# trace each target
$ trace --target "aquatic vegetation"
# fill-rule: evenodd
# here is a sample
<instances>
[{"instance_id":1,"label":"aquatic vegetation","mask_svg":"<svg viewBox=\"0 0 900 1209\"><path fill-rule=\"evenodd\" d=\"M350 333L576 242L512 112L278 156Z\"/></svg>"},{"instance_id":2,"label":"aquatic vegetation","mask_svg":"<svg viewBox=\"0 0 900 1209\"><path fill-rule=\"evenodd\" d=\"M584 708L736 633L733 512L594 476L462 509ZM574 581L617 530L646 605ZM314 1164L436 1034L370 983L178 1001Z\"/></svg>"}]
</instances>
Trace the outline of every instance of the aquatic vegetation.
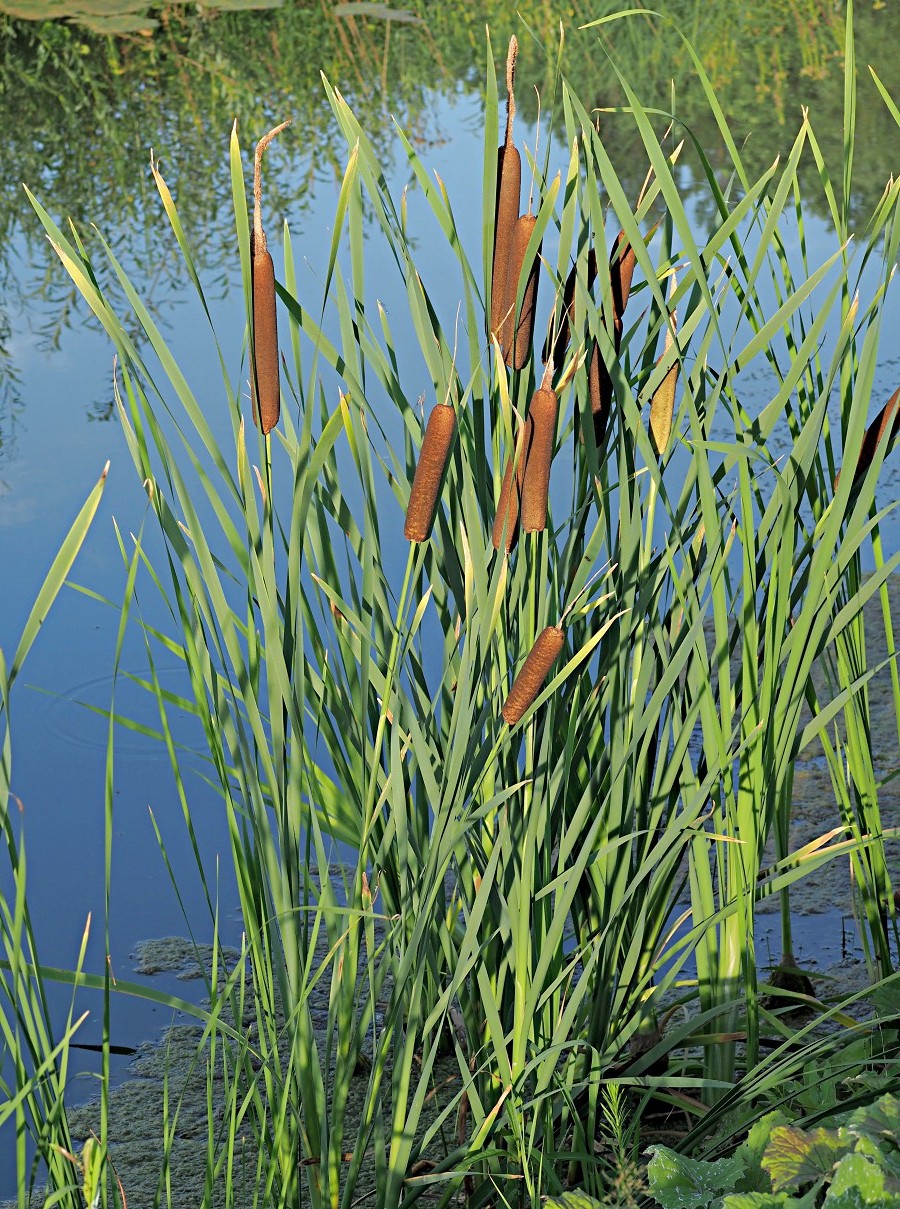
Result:
<instances>
[{"instance_id":1,"label":"aquatic vegetation","mask_svg":"<svg viewBox=\"0 0 900 1209\"><path fill-rule=\"evenodd\" d=\"M246 940L238 963L213 960L206 1007L176 1004L203 1022L196 1053L210 1088L203 1202L403 1206L427 1192L442 1204L606 1197L609 1122L626 1159L624 1110L640 1147L669 1129L692 1162L736 1145L805 1067L853 1056L853 1073L895 1082L892 916L886 847L898 834L882 824L868 716L864 608L886 588L900 555L881 551L876 486L891 440L876 439L866 466L835 481L838 463L861 467L888 286L900 246L900 183L891 180L850 256L854 83L852 22L847 32L846 153L841 181L831 181L808 115L787 158L751 176L702 65L693 63L735 187L698 151L713 219L700 234L689 219L670 144L624 74L617 78L644 162L635 205L586 106L557 66L551 90L569 158L556 175L532 156L538 205L519 266L511 242L500 304L497 226L521 206L501 206L511 135L500 145L497 67L488 41L480 270L454 219L450 194L399 134L432 223L454 257L452 278L415 250L406 206L392 197L372 141L342 94L324 86L348 150L320 297L301 287L289 228L275 277L285 355L278 426L245 424L257 322L255 256L238 130L233 131L229 165L249 335L241 362L211 334L228 415L209 416L111 247L93 255L31 199L61 263L116 346L122 430L165 548L161 557L139 536L124 551L123 623L141 627L154 701L190 837L192 806L174 736L180 711L200 720L227 821ZM757 967L755 907L771 895L786 903L784 953L790 954L790 891L825 863L850 858L874 989L837 1004L808 997L809 1019L790 1024ZM435 402L424 430L409 384L409 350L367 286L366 220L392 256ZM836 251L819 266L788 252L788 233L804 222L797 163L809 151L836 223ZM824 751L837 799L813 843L791 845L793 770L807 750ZM528 248L541 250L531 314L548 315L545 369L514 331L528 292ZM154 163L154 180L188 279L213 316L170 188ZM141 620L137 588L146 582L169 605L169 633ZM772 385L769 401L753 415L743 402L745 374L760 366ZM170 1176L179 1109L166 1104L159 1188ZM183 663L185 694L163 692L157 674L162 653ZM129 304L127 323L99 284L112 272ZM214 934L218 928L212 873L197 858ZM252 1152L235 1181L237 1138ZM804 1105L795 1126L812 1126L818 1108Z\"/></svg>"}]
</instances>

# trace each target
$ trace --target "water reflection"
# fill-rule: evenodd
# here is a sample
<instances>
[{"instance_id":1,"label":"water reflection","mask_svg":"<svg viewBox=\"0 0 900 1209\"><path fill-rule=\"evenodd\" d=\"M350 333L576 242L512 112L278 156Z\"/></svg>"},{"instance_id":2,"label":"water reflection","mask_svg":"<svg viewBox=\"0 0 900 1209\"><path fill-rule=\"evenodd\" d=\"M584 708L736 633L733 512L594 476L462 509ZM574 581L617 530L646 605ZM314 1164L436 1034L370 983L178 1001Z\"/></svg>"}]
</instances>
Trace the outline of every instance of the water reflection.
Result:
<instances>
[{"instance_id":1,"label":"water reflection","mask_svg":"<svg viewBox=\"0 0 900 1209\"><path fill-rule=\"evenodd\" d=\"M276 5L270 0L221 0L191 8L125 0L0 0L0 112L12 171L0 178L0 376L0 460L10 457L21 396L9 334L19 312L41 317L37 338L51 349L74 312L71 286L49 259L20 187L24 180L61 216L98 223L116 238L117 254L150 277L144 296L161 303L182 287L182 263L164 226L148 169L150 145L161 154L207 290L224 292L233 248L230 183L224 170L228 131L236 117L246 143L289 113L300 134L273 148L266 191L273 214L304 212L314 185L340 178L346 154L320 87L320 69L343 90L388 165L396 154L393 114L420 146L453 137L439 127L434 99L460 92L481 95L485 72L484 23L504 42L510 23L510 8L496 0L397 1L397 5L316 2ZM842 15L827 0L765 0L751 7L710 0L693 7L685 29L710 71L751 175L760 173L791 143L802 103L810 106L826 163L839 165L843 138ZM679 34L664 22L643 17L587 30L578 27L620 5L577 0L561 13L539 0L524 0L519 9L546 52L523 55L518 79L523 122L535 122L539 92L546 121L559 125L552 99L560 14L566 26L562 63L568 78L590 106L606 111L622 102L615 68L625 73L648 104L676 114L716 160L722 141ZM859 103L853 201L859 215L869 213L900 158L900 133L864 70L870 62L890 82L887 55L900 39L900 6L865 2L857 7L857 57L866 104ZM602 115L618 170L635 196L647 167L633 128ZM6 251L18 235L24 242L27 272L10 272ZM660 8L683 20L686 6L671 0ZM824 205L818 188L812 204Z\"/></svg>"}]
</instances>

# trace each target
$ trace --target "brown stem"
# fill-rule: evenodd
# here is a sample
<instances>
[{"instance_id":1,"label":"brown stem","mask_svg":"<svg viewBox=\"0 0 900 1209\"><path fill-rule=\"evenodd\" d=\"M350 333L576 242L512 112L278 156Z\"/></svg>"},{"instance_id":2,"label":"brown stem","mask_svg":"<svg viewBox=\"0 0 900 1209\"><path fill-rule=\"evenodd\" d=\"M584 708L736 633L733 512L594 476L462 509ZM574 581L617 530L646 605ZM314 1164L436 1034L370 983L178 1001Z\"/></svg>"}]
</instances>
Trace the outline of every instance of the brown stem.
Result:
<instances>
[{"instance_id":1,"label":"brown stem","mask_svg":"<svg viewBox=\"0 0 900 1209\"><path fill-rule=\"evenodd\" d=\"M261 171L262 155L273 138L291 124L290 118L270 131L260 139L256 147L254 162L254 222L253 226L254 242L254 253L259 254L267 250L266 238L262 227L261 208Z\"/></svg>"},{"instance_id":2,"label":"brown stem","mask_svg":"<svg viewBox=\"0 0 900 1209\"><path fill-rule=\"evenodd\" d=\"M507 107L507 119L505 135L505 144L509 146L512 142L512 130L515 111L514 84L515 65L518 53L518 40L514 34L510 40L506 65Z\"/></svg>"}]
</instances>

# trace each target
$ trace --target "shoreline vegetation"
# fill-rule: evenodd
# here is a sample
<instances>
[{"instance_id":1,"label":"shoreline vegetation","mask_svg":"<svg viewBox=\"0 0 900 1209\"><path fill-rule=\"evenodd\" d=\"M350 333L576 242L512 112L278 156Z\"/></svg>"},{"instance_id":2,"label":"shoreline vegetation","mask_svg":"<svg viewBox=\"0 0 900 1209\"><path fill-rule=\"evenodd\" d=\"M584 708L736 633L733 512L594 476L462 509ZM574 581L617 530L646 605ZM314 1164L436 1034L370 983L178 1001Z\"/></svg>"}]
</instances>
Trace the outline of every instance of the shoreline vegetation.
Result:
<instances>
[{"instance_id":1,"label":"shoreline vegetation","mask_svg":"<svg viewBox=\"0 0 900 1209\"><path fill-rule=\"evenodd\" d=\"M377 141L328 77L321 83L344 146L327 270L315 286L297 271L303 247L287 225L273 258L274 305L263 228L278 203L261 151L282 115L254 130L257 156L251 213L244 128L233 127L227 164L232 256L240 264L247 328L241 349L219 343L204 271L160 163L152 162L155 216L210 322L199 337L219 367L227 431L213 422L117 254L114 229L87 243L79 221L60 227L33 189L28 198L58 260L115 349L120 434L148 499L144 526L115 531L124 569L114 680L129 627L142 636L146 679L184 817L184 834L158 836L162 858L186 842L195 855L206 908L187 922L210 939L202 1005L85 967L86 938L116 910L110 897L117 807L112 699L105 779L106 919L89 923L71 971L41 966L27 895L26 839L16 815L9 702L25 658L93 522L106 474L97 482L49 573L13 655L0 660L0 815L10 864L10 901L0 901L0 1027L13 1062L0 1124L13 1125L20 1203L137 1206L113 1134L110 1003L132 993L187 1014L200 1029L171 1031L166 1043L189 1054L190 1101L165 1050L146 1057L164 1083L143 1161L158 1165L149 1204L170 1204L186 1134L198 1142L192 1204L404 1208L662 1206L662 1209L890 1206L900 1202L900 995L895 870L898 829L889 815L899 765L900 705L891 587L900 551L886 548L881 527L899 501L877 501L878 475L900 432L900 392L885 398L874 385L900 245L900 179L888 176L869 210L855 185L862 78L850 4L844 33L839 137L829 115L804 112L785 156L757 170L734 137L710 75L685 38L712 152L683 115L660 114L613 60L632 149L623 175L589 99L532 42L496 32L476 42L485 88L481 247L459 236L451 197L405 135L397 133L435 227L428 245L410 240L405 201L391 194ZM850 884L867 985L849 995L812 981L796 963L792 898L824 865L843 868ZM239 953L224 950L217 907L216 871L203 865L179 746L179 720L200 724L227 825L244 930ZM103 1040L97 1133L78 1149L65 1110L83 999L102 996ZM372 241L380 241L403 284L430 397L417 403L399 322L365 292ZM828 774L813 836L800 836L792 812L795 782L810 759ZM566 137L539 152L523 132L528 70L543 79L542 106ZM835 228L835 252L813 264L802 236L811 179ZM781 961L761 960L755 907L776 900ZM683 142L693 143L698 168L687 199L678 168ZM750 411L743 383L757 371L771 384L765 403ZM898 100L876 75L864 81L900 128ZM49 1008L48 984L72 988L62 1028ZM168 611L165 629L149 621L139 602L156 593ZM162 688L160 661L178 659L182 691ZM873 726L874 675L893 728ZM593 29L633 29L628 12L594 20ZM689 214L698 192L706 197L702 230ZM838 160L829 161L818 131L827 129Z\"/></svg>"}]
</instances>

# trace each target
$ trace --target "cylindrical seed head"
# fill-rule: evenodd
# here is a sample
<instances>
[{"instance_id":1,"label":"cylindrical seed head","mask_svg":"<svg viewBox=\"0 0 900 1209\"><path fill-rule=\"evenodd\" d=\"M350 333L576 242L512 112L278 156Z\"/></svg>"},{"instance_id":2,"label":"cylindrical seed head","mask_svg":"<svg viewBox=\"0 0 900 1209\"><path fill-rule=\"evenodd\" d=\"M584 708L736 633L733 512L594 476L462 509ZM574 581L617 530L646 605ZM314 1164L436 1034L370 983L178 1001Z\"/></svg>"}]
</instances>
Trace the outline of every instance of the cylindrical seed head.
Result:
<instances>
[{"instance_id":1,"label":"cylindrical seed head","mask_svg":"<svg viewBox=\"0 0 900 1209\"><path fill-rule=\"evenodd\" d=\"M491 334L503 344L504 322L512 324L511 312L515 302L515 294L509 295L509 267L513 244L514 232L519 212L521 184L521 158L517 149L510 141L499 148L498 153L497 186L491 295Z\"/></svg>"},{"instance_id":2,"label":"cylindrical seed head","mask_svg":"<svg viewBox=\"0 0 900 1209\"><path fill-rule=\"evenodd\" d=\"M559 626L549 626L539 635L514 681L502 710L503 719L511 726L515 725L535 700L542 687L553 664L558 657L564 645L564 632Z\"/></svg>"},{"instance_id":3,"label":"cylindrical seed head","mask_svg":"<svg viewBox=\"0 0 900 1209\"><path fill-rule=\"evenodd\" d=\"M628 301L636 262L636 257L632 247L625 237L624 231L620 231L613 248L610 260L610 273L614 312L617 319L621 319Z\"/></svg>"},{"instance_id":4,"label":"cylindrical seed head","mask_svg":"<svg viewBox=\"0 0 900 1209\"><path fill-rule=\"evenodd\" d=\"M268 250L262 223L261 202L262 193L261 172L262 158L265 150L274 137L290 124L290 119L268 132L257 144L254 159L254 202L251 244L252 330L251 379L251 402L254 421L267 435L277 423L280 413L280 386L274 265Z\"/></svg>"},{"instance_id":5,"label":"cylindrical seed head","mask_svg":"<svg viewBox=\"0 0 900 1209\"><path fill-rule=\"evenodd\" d=\"M542 531L546 525L550 472L555 439L558 405L557 393L550 388L542 386L533 395L529 411L529 418L533 425L532 436L525 468L522 490L521 517L523 529L527 532Z\"/></svg>"},{"instance_id":6,"label":"cylindrical seed head","mask_svg":"<svg viewBox=\"0 0 900 1209\"><path fill-rule=\"evenodd\" d=\"M253 328L253 356L251 368L251 395L254 420L267 435L277 423L280 413L280 395L279 362L274 265L270 252L255 249L252 260Z\"/></svg>"},{"instance_id":7,"label":"cylindrical seed head","mask_svg":"<svg viewBox=\"0 0 900 1209\"><path fill-rule=\"evenodd\" d=\"M431 411L423 439L409 499L404 530L405 537L410 541L425 542L431 533L441 484L455 430L455 412L451 405L439 404Z\"/></svg>"},{"instance_id":8,"label":"cylindrical seed head","mask_svg":"<svg viewBox=\"0 0 900 1209\"><path fill-rule=\"evenodd\" d=\"M532 421L530 415L525 421L517 438L515 455L509 457L503 479L492 534L492 542L497 551L503 543L508 554L513 549L517 541L520 506L520 501L526 464L532 437ZM513 473L515 463L515 478Z\"/></svg>"},{"instance_id":9,"label":"cylindrical seed head","mask_svg":"<svg viewBox=\"0 0 900 1209\"><path fill-rule=\"evenodd\" d=\"M526 214L519 217L514 228L512 250L509 262L508 291L513 307L503 329L504 338L501 342L505 354L506 364L517 370L522 369L531 353L535 319L535 308L540 262L540 245L527 271L527 275L519 318L513 334L515 300L519 282L523 269L528 244L536 224L536 215Z\"/></svg>"},{"instance_id":10,"label":"cylindrical seed head","mask_svg":"<svg viewBox=\"0 0 900 1209\"><path fill-rule=\"evenodd\" d=\"M596 444L599 448L604 441L611 413L614 396L612 380L607 367L601 355L598 342L593 341L588 373L590 403L594 424ZM621 320L616 319L614 326L614 347L618 351L622 328Z\"/></svg>"}]
</instances>

